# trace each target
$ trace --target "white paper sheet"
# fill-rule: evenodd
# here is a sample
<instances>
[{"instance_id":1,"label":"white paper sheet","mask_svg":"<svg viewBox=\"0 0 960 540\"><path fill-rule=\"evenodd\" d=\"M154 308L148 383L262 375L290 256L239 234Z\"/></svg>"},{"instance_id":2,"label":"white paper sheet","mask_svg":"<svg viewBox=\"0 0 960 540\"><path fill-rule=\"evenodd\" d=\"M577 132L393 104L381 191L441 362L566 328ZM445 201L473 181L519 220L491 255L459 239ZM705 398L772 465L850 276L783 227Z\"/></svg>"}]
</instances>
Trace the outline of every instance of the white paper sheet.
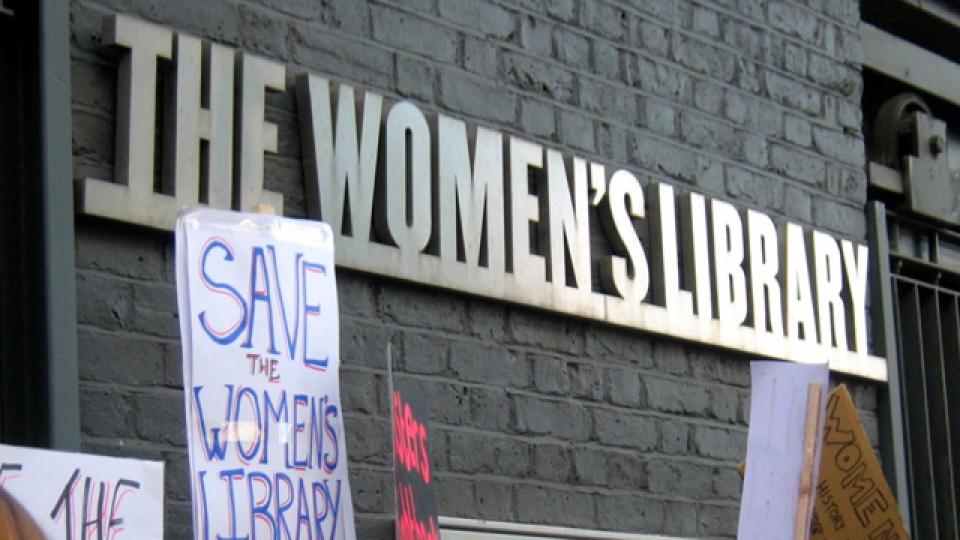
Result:
<instances>
[{"instance_id":1,"label":"white paper sheet","mask_svg":"<svg viewBox=\"0 0 960 540\"><path fill-rule=\"evenodd\" d=\"M350 489L339 386L339 332L332 235L327 224L262 215L206 210L194 210L181 216L177 229L177 278L183 351L185 396L192 483L194 530L195 538L296 538L355 539L354 513Z\"/></svg>"},{"instance_id":2,"label":"white paper sheet","mask_svg":"<svg viewBox=\"0 0 960 540\"><path fill-rule=\"evenodd\" d=\"M826 364L803 364L769 361L756 361L751 363L751 394L750 424L746 461L747 465L741 502L738 535L739 540L793 540L794 536L804 451L804 432L810 383L820 383L822 387L819 409L822 413L827 395L829 373ZM819 462L822 415L816 434L817 447L814 457L814 480ZM813 507L811 499L807 519L808 523Z\"/></svg>"},{"instance_id":3,"label":"white paper sheet","mask_svg":"<svg viewBox=\"0 0 960 540\"><path fill-rule=\"evenodd\" d=\"M163 538L163 462L157 462L0 445L0 487L22 507L49 540L77 540L85 538L153 540Z\"/></svg>"}]
</instances>

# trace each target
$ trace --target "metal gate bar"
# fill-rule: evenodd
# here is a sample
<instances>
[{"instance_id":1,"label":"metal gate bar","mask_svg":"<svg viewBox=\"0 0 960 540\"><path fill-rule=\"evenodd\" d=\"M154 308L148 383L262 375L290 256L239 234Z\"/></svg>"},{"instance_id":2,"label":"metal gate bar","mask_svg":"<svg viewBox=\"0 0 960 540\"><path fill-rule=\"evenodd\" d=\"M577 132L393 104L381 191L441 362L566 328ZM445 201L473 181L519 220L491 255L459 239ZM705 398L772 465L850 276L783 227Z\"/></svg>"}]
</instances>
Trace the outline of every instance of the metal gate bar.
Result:
<instances>
[{"instance_id":1,"label":"metal gate bar","mask_svg":"<svg viewBox=\"0 0 960 540\"><path fill-rule=\"evenodd\" d=\"M918 538L942 539L946 540L958 538L957 506L958 477L960 453L956 452L959 444L950 418L960 419L957 395L959 375L956 370L960 353L960 292L903 275L894 275L892 279L897 292L896 313L901 361L901 372L906 398L903 405L906 420L905 433L907 437L913 496L913 526Z\"/></svg>"}]
</instances>

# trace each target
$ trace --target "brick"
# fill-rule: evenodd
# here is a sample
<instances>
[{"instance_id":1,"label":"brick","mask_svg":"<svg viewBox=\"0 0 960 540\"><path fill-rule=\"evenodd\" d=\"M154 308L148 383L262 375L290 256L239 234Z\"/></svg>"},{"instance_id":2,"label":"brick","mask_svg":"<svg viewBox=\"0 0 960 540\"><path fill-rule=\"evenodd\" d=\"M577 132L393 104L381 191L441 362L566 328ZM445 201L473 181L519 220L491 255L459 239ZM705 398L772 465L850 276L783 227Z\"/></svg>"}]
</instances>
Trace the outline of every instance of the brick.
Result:
<instances>
[{"instance_id":1,"label":"brick","mask_svg":"<svg viewBox=\"0 0 960 540\"><path fill-rule=\"evenodd\" d=\"M609 452L606 459L609 471L609 479L610 487L618 490L618 488L638 491L648 489L648 477L645 462L633 452L625 453Z\"/></svg>"},{"instance_id":2,"label":"brick","mask_svg":"<svg viewBox=\"0 0 960 540\"><path fill-rule=\"evenodd\" d=\"M524 396L514 396L514 405L516 413L516 430L521 433L527 433L537 435L545 435L567 440L584 441L588 438L592 430L592 423L590 415L585 408L580 405L562 401L545 400Z\"/></svg>"},{"instance_id":3,"label":"brick","mask_svg":"<svg viewBox=\"0 0 960 540\"><path fill-rule=\"evenodd\" d=\"M386 382L381 376L365 371L361 371L351 368L345 368L340 370L340 378L342 386L351 389L347 392L343 392L341 397L343 410L351 412L357 412L369 414L386 413L389 401L381 404L380 398L382 394L386 399L388 392Z\"/></svg>"},{"instance_id":4,"label":"brick","mask_svg":"<svg viewBox=\"0 0 960 540\"><path fill-rule=\"evenodd\" d=\"M488 36L507 41L512 40L516 32L516 23L514 14L496 5L470 0L445 0L438 3L440 16L460 25L479 31Z\"/></svg>"},{"instance_id":5,"label":"brick","mask_svg":"<svg viewBox=\"0 0 960 540\"><path fill-rule=\"evenodd\" d=\"M513 512L514 502L513 504L512 482L475 481L476 505L469 508L468 513L461 513L456 515L475 515L480 519L489 519L503 521L510 521L514 519Z\"/></svg>"},{"instance_id":6,"label":"brick","mask_svg":"<svg viewBox=\"0 0 960 540\"><path fill-rule=\"evenodd\" d=\"M172 286L165 284L146 284L138 283L133 286L133 313L131 329L146 334L169 338L178 338L180 333L177 309L176 291Z\"/></svg>"},{"instance_id":7,"label":"brick","mask_svg":"<svg viewBox=\"0 0 960 540\"><path fill-rule=\"evenodd\" d=\"M749 164L759 168L763 168L767 166L769 161L769 146L766 137L761 134L740 131L738 133L742 150L742 156Z\"/></svg>"},{"instance_id":8,"label":"brick","mask_svg":"<svg viewBox=\"0 0 960 540\"><path fill-rule=\"evenodd\" d=\"M320 4L320 21L326 25L349 33L353 35L362 36L367 34L370 27L370 13L367 5L350 0L327 0Z\"/></svg>"},{"instance_id":9,"label":"brick","mask_svg":"<svg viewBox=\"0 0 960 540\"><path fill-rule=\"evenodd\" d=\"M134 411L125 392L118 392L116 388L93 386L81 383L80 388L80 414L81 430L84 436L118 438L133 438L135 434L134 423Z\"/></svg>"},{"instance_id":10,"label":"brick","mask_svg":"<svg viewBox=\"0 0 960 540\"><path fill-rule=\"evenodd\" d=\"M784 182L780 179L754 174L746 170L731 166L727 168L727 193L738 200L751 203L762 209L778 211L783 208L784 192Z\"/></svg>"},{"instance_id":11,"label":"brick","mask_svg":"<svg viewBox=\"0 0 960 540\"><path fill-rule=\"evenodd\" d=\"M785 186L784 212L793 219L809 224L812 220L812 199L809 193L803 190L790 186Z\"/></svg>"},{"instance_id":12,"label":"brick","mask_svg":"<svg viewBox=\"0 0 960 540\"><path fill-rule=\"evenodd\" d=\"M559 120L561 140L575 149L590 153L594 152L596 147L595 142L596 139L593 120L581 113L576 113L563 110L559 110Z\"/></svg>"},{"instance_id":13,"label":"brick","mask_svg":"<svg viewBox=\"0 0 960 540\"><path fill-rule=\"evenodd\" d=\"M781 0L770 2L768 8L768 21L773 28L791 36L797 37L809 43L813 43L818 27L818 20L813 14L802 8L793 4Z\"/></svg>"},{"instance_id":14,"label":"brick","mask_svg":"<svg viewBox=\"0 0 960 540\"><path fill-rule=\"evenodd\" d=\"M656 23L646 20L642 20L639 24L639 40L642 46L648 50L662 57L666 57L669 51L670 35L666 29Z\"/></svg>"},{"instance_id":15,"label":"brick","mask_svg":"<svg viewBox=\"0 0 960 540\"><path fill-rule=\"evenodd\" d=\"M163 391L161 392L138 392L131 395L131 399L133 406L133 414L137 435L144 440L178 446L186 446L186 440L184 412L184 397L182 392L176 391Z\"/></svg>"},{"instance_id":16,"label":"brick","mask_svg":"<svg viewBox=\"0 0 960 540\"><path fill-rule=\"evenodd\" d=\"M588 67L590 63L591 42L583 36L563 28L558 28L555 32L555 38L557 57L560 61L571 66L582 69Z\"/></svg>"},{"instance_id":17,"label":"brick","mask_svg":"<svg viewBox=\"0 0 960 540\"><path fill-rule=\"evenodd\" d=\"M106 329L124 329L132 325L133 313L133 288L131 283L94 274L78 273L77 278L77 319L79 323L91 325Z\"/></svg>"},{"instance_id":18,"label":"brick","mask_svg":"<svg viewBox=\"0 0 960 540\"><path fill-rule=\"evenodd\" d=\"M587 363L568 362L567 367L567 371L570 382L570 394L577 398L593 401L600 401L604 400L605 394L605 384L603 371L600 367Z\"/></svg>"},{"instance_id":19,"label":"brick","mask_svg":"<svg viewBox=\"0 0 960 540\"><path fill-rule=\"evenodd\" d=\"M640 405L643 392L639 376L637 372L615 369L606 369L607 385L609 390L608 397L612 404L630 407L636 407Z\"/></svg>"},{"instance_id":20,"label":"brick","mask_svg":"<svg viewBox=\"0 0 960 540\"><path fill-rule=\"evenodd\" d=\"M397 90L402 96L417 98L426 102L433 102L436 96L437 76L436 69L428 63L416 58L397 55Z\"/></svg>"},{"instance_id":21,"label":"brick","mask_svg":"<svg viewBox=\"0 0 960 540\"><path fill-rule=\"evenodd\" d=\"M504 53L503 57L506 79L511 84L521 89L541 94L565 103L573 103L575 99L575 84L574 77L571 73L552 65L547 64L540 60L514 53Z\"/></svg>"},{"instance_id":22,"label":"brick","mask_svg":"<svg viewBox=\"0 0 960 540\"><path fill-rule=\"evenodd\" d=\"M682 140L697 148L702 148L730 156L737 155L738 138L733 127L715 120L710 116L688 111L680 113L680 134Z\"/></svg>"},{"instance_id":23,"label":"brick","mask_svg":"<svg viewBox=\"0 0 960 540\"><path fill-rule=\"evenodd\" d=\"M524 503L518 505L517 517L520 522L570 526L587 527L595 523L593 498L591 494L531 485L521 484L516 487L515 495L517 500Z\"/></svg>"},{"instance_id":24,"label":"brick","mask_svg":"<svg viewBox=\"0 0 960 540\"><path fill-rule=\"evenodd\" d=\"M290 28L288 24L259 9L244 5L240 5L239 9L241 42L244 50L261 54L274 59L288 59L290 56L287 45Z\"/></svg>"},{"instance_id":25,"label":"brick","mask_svg":"<svg viewBox=\"0 0 960 540\"><path fill-rule=\"evenodd\" d=\"M690 429L688 425L682 422L673 420L664 420L660 423L661 431L661 442L660 449L664 454L671 455L686 455L689 450L689 435Z\"/></svg>"},{"instance_id":26,"label":"brick","mask_svg":"<svg viewBox=\"0 0 960 540\"><path fill-rule=\"evenodd\" d=\"M460 380L520 388L526 387L529 382L529 367L523 354L518 354L502 346L494 346L480 343L462 341L451 344L450 366L453 372Z\"/></svg>"},{"instance_id":27,"label":"brick","mask_svg":"<svg viewBox=\"0 0 960 540\"><path fill-rule=\"evenodd\" d=\"M373 6L371 11L372 15L373 36L376 40L399 49L421 55L445 63L453 63L456 59L458 38L456 32L439 26L411 14L405 13L385 6Z\"/></svg>"},{"instance_id":28,"label":"brick","mask_svg":"<svg viewBox=\"0 0 960 540\"><path fill-rule=\"evenodd\" d=\"M707 193L720 194L725 192L724 166L720 162L704 157L698 157L698 173L696 181L696 185L703 191Z\"/></svg>"},{"instance_id":29,"label":"brick","mask_svg":"<svg viewBox=\"0 0 960 540\"><path fill-rule=\"evenodd\" d=\"M492 41L477 38L470 36L465 36L464 42L463 67L469 71L487 77L496 78L499 73L498 49Z\"/></svg>"},{"instance_id":30,"label":"brick","mask_svg":"<svg viewBox=\"0 0 960 540\"><path fill-rule=\"evenodd\" d=\"M784 132L786 140L793 143L801 146L808 147L812 144L812 129L809 121L801 117L790 115L785 115L784 120Z\"/></svg>"},{"instance_id":31,"label":"brick","mask_svg":"<svg viewBox=\"0 0 960 540\"><path fill-rule=\"evenodd\" d=\"M487 119L487 122L498 122L504 124L513 124L516 118L517 96L500 86L490 85L472 78L465 77L462 73L453 71L443 71L441 75L441 102L451 110Z\"/></svg>"},{"instance_id":32,"label":"brick","mask_svg":"<svg viewBox=\"0 0 960 540\"><path fill-rule=\"evenodd\" d=\"M599 525L604 528L619 530L644 531L659 531L663 528L664 514L664 505L662 501L633 495L597 495L597 513Z\"/></svg>"},{"instance_id":33,"label":"brick","mask_svg":"<svg viewBox=\"0 0 960 540\"><path fill-rule=\"evenodd\" d=\"M685 375L689 369L689 363L686 350L679 342L671 341L655 341L653 349L655 366L659 370L672 375Z\"/></svg>"},{"instance_id":34,"label":"brick","mask_svg":"<svg viewBox=\"0 0 960 540\"><path fill-rule=\"evenodd\" d=\"M613 363L641 368L647 368L652 367L653 363L650 345L647 340L639 339L635 333L629 330L600 324L588 326L586 333L586 354L591 358L609 363Z\"/></svg>"},{"instance_id":35,"label":"brick","mask_svg":"<svg viewBox=\"0 0 960 540\"><path fill-rule=\"evenodd\" d=\"M746 57L755 60L760 60L763 55L763 38L760 29L747 23L733 20L728 20L725 25L725 32L724 41L740 53Z\"/></svg>"},{"instance_id":36,"label":"brick","mask_svg":"<svg viewBox=\"0 0 960 540\"><path fill-rule=\"evenodd\" d=\"M659 172L676 179L691 182L696 179L696 163L690 159L690 151L684 147L666 143L649 137L639 136L634 138L633 157L636 163L643 168Z\"/></svg>"},{"instance_id":37,"label":"brick","mask_svg":"<svg viewBox=\"0 0 960 540\"><path fill-rule=\"evenodd\" d=\"M391 86L394 75L394 54L377 47L371 47L367 42L345 35L319 31L315 28L301 23L293 23L291 43L291 54L294 62L299 66L321 73L341 77L352 82L383 88Z\"/></svg>"},{"instance_id":38,"label":"brick","mask_svg":"<svg viewBox=\"0 0 960 540\"><path fill-rule=\"evenodd\" d=\"M677 129L677 114L675 108L665 102L652 99L646 99L645 104L646 126L656 133L666 136L675 136Z\"/></svg>"},{"instance_id":39,"label":"brick","mask_svg":"<svg viewBox=\"0 0 960 540\"><path fill-rule=\"evenodd\" d=\"M470 394L470 411L471 423L474 427L504 432L509 431L512 415L511 400L507 392L501 389L473 388Z\"/></svg>"},{"instance_id":40,"label":"brick","mask_svg":"<svg viewBox=\"0 0 960 540\"><path fill-rule=\"evenodd\" d=\"M571 384L564 360L559 358L541 355L531 355L531 359L533 371L533 384L538 391L548 394L559 395L567 395L570 389Z\"/></svg>"},{"instance_id":41,"label":"brick","mask_svg":"<svg viewBox=\"0 0 960 540\"><path fill-rule=\"evenodd\" d=\"M340 321L341 362L345 365L362 365L375 368L385 369L387 344L394 342L394 331L378 324L362 322L345 318Z\"/></svg>"},{"instance_id":42,"label":"brick","mask_svg":"<svg viewBox=\"0 0 960 540\"><path fill-rule=\"evenodd\" d=\"M653 409L666 412L690 414L701 416L705 415L709 407L709 395L706 389L686 382L648 376L643 379L648 404Z\"/></svg>"},{"instance_id":43,"label":"brick","mask_svg":"<svg viewBox=\"0 0 960 540\"><path fill-rule=\"evenodd\" d=\"M697 34L710 36L717 39L720 35L720 25L718 16L716 12L703 8L694 8L693 15L693 29Z\"/></svg>"},{"instance_id":44,"label":"brick","mask_svg":"<svg viewBox=\"0 0 960 540\"><path fill-rule=\"evenodd\" d=\"M449 344L446 340L434 335L415 333L404 333L402 340L403 369L409 373L432 374L443 374L448 368Z\"/></svg>"},{"instance_id":45,"label":"brick","mask_svg":"<svg viewBox=\"0 0 960 540\"><path fill-rule=\"evenodd\" d=\"M771 71L766 71L765 76L766 87L771 98L782 104L802 111L812 116L819 116L822 110L821 94L814 89L808 86Z\"/></svg>"},{"instance_id":46,"label":"brick","mask_svg":"<svg viewBox=\"0 0 960 540\"><path fill-rule=\"evenodd\" d=\"M693 429L692 436L693 444L696 451L701 456L715 459L739 461L744 459L746 454L746 433L736 431L705 426L697 426Z\"/></svg>"},{"instance_id":47,"label":"brick","mask_svg":"<svg viewBox=\"0 0 960 540\"><path fill-rule=\"evenodd\" d=\"M520 35L521 44L525 51L529 53L544 57L551 57L553 53L553 41L554 25L546 21L528 15L521 18Z\"/></svg>"},{"instance_id":48,"label":"brick","mask_svg":"<svg viewBox=\"0 0 960 540\"><path fill-rule=\"evenodd\" d=\"M620 78L621 68L620 52L614 45L600 41L593 41L593 68L595 73L612 80L616 80Z\"/></svg>"},{"instance_id":49,"label":"brick","mask_svg":"<svg viewBox=\"0 0 960 540\"><path fill-rule=\"evenodd\" d=\"M705 74L725 82L732 82L735 70L736 60L733 54L728 51L707 44L701 41L684 36L674 35L673 46L672 50L674 59L694 71Z\"/></svg>"},{"instance_id":50,"label":"brick","mask_svg":"<svg viewBox=\"0 0 960 540\"><path fill-rule=\"evenodd\" d=\"M631 3L638 9L662 21L676 26L680 25L682 17L681 9L679 0L635 0Z\"/></svg>"},{"instance_id":51,"label":"brick","mask_svg":"<svg viewBox=\"0 0 960 540\"><path fill-rule=\"evenodd\" d=\"M374 286L370 277L347 269L337 268L336 272L338 304L340 316L349 315L360 317L375 317L376 310Z\"/></svg>"},{"instance_id":52,"label":"brick","mask_svg":"<svg viewBox=\"0 0 960 540\"><path fill-rule=\"evenodd\" d=\"M590 448L575 448L572 452L573 477L575 482L582 485L589 485L602 486L606 485L608 477L608 461L602 453Z\"/></svg>"},{"instance_id":53,"label":"brick","mask_svg":"<svg viewBox=\"0 0 960 540\"><path fill-rule=\"evenodd\" d=\"M739 514L738 509L734 506L724 506L705 504L700 506L699 513L699 520L700 534L712 536L726 535L733 536L737 534L737 526Z\"/></svg>"},{"instance_id":54,"label":"brick","mask_svg":"<svg viewBox=\"0 0 960 540\"><path fill-rule=\"evenodd\" d=\"M163 384L164 374L164 362L165 344L159 341L96 331L80 328L79 333L79 364L81 380L141 386L150 386Z\"/></svg>"},{"instance_id":55,"label":"brick","mask_svg":"<svg viewBox=\"0 0 960 540\"><path fill-rule=\"evenodd\" d=\"M861 138L816 126L813 130L814 147L823 155L841 162L862 168L866 162L864 142Z\"/></svg>"},{"instance_id":56,"label":"brick","mask_svg":"<svg viewBox=\"0 0 960 540\"><path fill-rule=\"evenodd\" d=\"M784 69L796 75L803 76L807 75L808 61L808 56L806 50L799 46L787 42L784 48L784 60L783 64Z\"/></svg>"},{"instance_id":57,"label":"brick","mask_svg":"<svg viewBox=\"0 0 960 540\"><path fill-rule=\"evenodd\" d=\"M364 463L375 465L385 466L392 463L392 452L389 421L385 419L376 419L368 417L345 415L344 420L344 428L347 451L351 463Z\"/></svg>"},{"instance_id":58,"label":"brick","mask_svg":"<svg viewBox=\"0 0 960 540\"><path fill-rule=\"evenodd\" d=\"M481 434L461 432L450 437L450 465L452 471L474 474L483 473L490 474L495 473L510 477L522 477L527 475L531 467L530 462L530 445L514 439L498 437Z\"/></svg>"},{"instance_id":59,"label":"brick","mask_svg":"<svg viewBox=\"0 0 960 540\"><path fill-rule=\"evenodd\" d=\"M684 537L693 537L697 532L697 528L696 505L691 503L675 501L666 501L664 504L664 520L662 533Z\"/></svg>"},{"instance_id":60,"label":"brick","mask_svg":"<svg viewBox=\"0 0 960 540\"><path fill-rule=\"evenodd\" d=\"M770 147L770 167L777 173L814 185L825 180L826 166L822 159L773 143Z\"/></svg>"},{"instance_id":61,"label":"brick","mask_svg":"<svg viewBox=\"0 0 960 540\"><path fill-rule=\"evenodd\" d=\"M454 426L468 425L470 421L470 401L471 388L450 380L422 379L410 379L405 383L412 392L425 396L429 396L428 402L429 416L432 422Z\"/></svg>"},{"instance_id":62,"label":"brick","mask_svg":"<svg viewBox=\"0 0 960 540\"><path fill-rule=\"evenodd\" d=\"M474 510L476 503L473 482L465 479L440 476L437 483L437 499L439 512L444 515L469 515Z\"/></svg>"},{"instance_id":63,"label":"brick","mask_svg":"<svg viewBox=\"0 0 960 540\"><path fill-rule=\"evenodd\" d=\"M513 342L520 344L568 354L577 354L583 350L584 334L583 326L568 318L557 316L545 316L541 313L525 309L516 309L509 313L508 322L509 332Z\"/></svg>"},{"instance_id":64,"label":"brick","mask_svg":"<svg viewBox=\"0 0 960 540\"><path fill-rule=\"evenodd\" d=\"M733 423L737 422L737 410L739 403L739 394L736 389L724 387L716 387L709 390L710 398L710 415L711 417L724 422Z\"/></svg>"},{"instance_id":65,"label":"brick","mask_svg":"<svg viewBox=\"0 0 960 540\"><path fill-rule=\"evenodd\" d=\"M715 468L713 478L713 491L717 497L734 500L739 500L742 490L742 482L739 472L733 468Z\"/></svg>"},{"instance_id":66,"label":"brick","mask_svg":"<svg viewBox=\"0 0 960 540\"><path fill-rule=\"evenodd\" d=\"M392 490L392 482L387 483L388 475L382 472L369 470L359 470L353 469L350 476L351 496L356 512L385 512L385 503L384 499L388 497L388 492Z\"/></svg>"},{"instance_id":67,"label":"brick","mask_svg":"<svg viewBox=\"0 0 960 540\"><path fill-rule=\"evenodd\" d=\"M560 483L565 483L569 480L572 463L570 454L566 447L557 445L538 444L534 448L534 464L533 471L536 478L541 480Z\"/></svg>"},{"instance_id":68,"label":"brick","mask_svg":"<svg viewBox=\"0 0 960 540\"><path fill-rule=\"evenodd\" d=\"M295 0L291 1L285 0L260 0L263 5L284 14L303 19L311 19L319 17L320 13L320 6L316 3L309 0Z\"/></svg>"},{"instance_id":69,"label":"brick","mask_svg":"<svg viewBox=\"0 0 960 540\"><path fill-rule=\"evenodd\" d=\"M448 295L435 290L410 286L383 288L380 292L379 302L385 318L401 325L428 329L437 331L463 332L465 327L463 301L455 301Z\"/></svg>"},{"instance_id":70,"label":"brick","mask_svg":"<svg viewBox=\"0 0 960 540\"><path fill-rule=\"evenodd\" d=\"M702 80L695 83L694 98L694 103L697 108L703 111L715 115L719 115L722 107L724 95L724 89L720 86L711 82Z\"/></svg>"},{"instance_id":71,"label":"brick","mask_svg":"<svg viewBox=\"0 0 960 540\"><path fill-rule=\"evenodd\" d=\"M626 413L616 410L594 409L594 417L597 438L603 444L618 447L630 448L642 451L649 451L657 448L659 436L659 426L653 418Z\"/></svg>"},{"instance_id":72,"label":"brick","mask_svg":"<svg viewBox=\"0 0 960 540\"><path fill-rule=\"evenodd\" d=\"M637 120L637 99L635 94L620 88L595 80L583 79L580 85L580 100L584 107L612 120L629 124L634 124Z\"/></svg>"},{"instance_id":73,"label":"brick","mask_svg":"<svg viewBox=\"0 0 960 540\"><path fill-rule=\"evenodd\" d=\"M110 226L105 222L82 222L76 226L77 268L98 271L117 276L147 280L167 280L172 282L173 268L173 260L167 257L168 247L173 242L150 231Z\"/></svg>"},{"instance_id":74,"label":"brick","mask_svg":"<svg viewBox=\"0 0 960 540\"><path fill-rule=\"evenodd\" d=\"M525 133L551 139L555 137L557 133L557 122L555 112L552 106L537 99L523 98L520 102L520 125Z\"/></svg>"},{"instance_id":75,"label":"brick","mask_svg":"<svg viewBox=\"0 0 960 540\"><path fill-rule=\"evenodd\" d=\"M861 96L862 84L859 71L853 69L848 66L833 59L818 55L811 55L809 66L809 75L811 79L819 84L848 97L855 98Z\"/></svg>"},{"instance_id":76,"label":"brick","mask_svg":"<svg viewBox=\"0 0 960 540\"><path fill-rule=\"evenodd\" d=\"M813 221L814 225L853 239L864 239L866 235L866 219L862 207L854 207L839 203L834 200L815 196L813 206Z\"/></svg>"},{"instance_id":77,"label":"brick","mask_svg":"<svg viewBox=\"0 0 960 540\"><path fill-rule=\"evenodd\" d=\"M625 32L627 15L622 9L602 2L586 2L581 4L580 16L582 25L586 28L602 36L615 40L623 39Z\"/></svg>"}]
</instances>

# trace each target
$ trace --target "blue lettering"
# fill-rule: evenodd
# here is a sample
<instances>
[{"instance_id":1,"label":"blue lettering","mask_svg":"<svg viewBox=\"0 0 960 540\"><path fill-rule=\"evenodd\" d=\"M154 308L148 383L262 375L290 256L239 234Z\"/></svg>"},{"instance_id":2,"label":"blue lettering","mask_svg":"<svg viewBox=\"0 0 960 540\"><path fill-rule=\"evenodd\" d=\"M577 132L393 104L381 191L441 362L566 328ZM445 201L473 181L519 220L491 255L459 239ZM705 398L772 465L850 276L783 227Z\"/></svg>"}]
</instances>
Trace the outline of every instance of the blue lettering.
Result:
<instances>
[{"instance_id":1,"label":"blue lettering","mask_svg":"<svg viewBox=\"0 0 960 540\"><path fill-rule=\"evenodd\" d=\"M240 308L241 312L236 322L230 327L224 330L217 330L209 322L206 311L201 312L198 317L201 327L210 338L215 342L222 345L230 344L242 333L247 316L247 306L240 294L237 290L228 284L212 280L207 271L207 259L213 250L218 248L224 251L223 261L234 261L234 256L232 248L225 240L218 238L212 238L204 247L201 257L200 278L205 287L217 294L226 296L236 302Z\"/></svg>"},{"instance_id":2,"label":"blue lettering","mask_svg":"<svg viewBox=\"0 0 960 540\"><path fill-rule=\"evenodd\" d=\"M245 348L251 348L255 321L257 302L265 302L267 306L267 318L270 343L268 352L275 355L279 353L275 345L275 339L273 323L273 311L269 280L263 247L254 247L252 257L250 279L250 303L249 316L247 320L247 335L241 346ZM262 279L262 290L257 287L258 269Z\"/></svg>"}]
</instances>

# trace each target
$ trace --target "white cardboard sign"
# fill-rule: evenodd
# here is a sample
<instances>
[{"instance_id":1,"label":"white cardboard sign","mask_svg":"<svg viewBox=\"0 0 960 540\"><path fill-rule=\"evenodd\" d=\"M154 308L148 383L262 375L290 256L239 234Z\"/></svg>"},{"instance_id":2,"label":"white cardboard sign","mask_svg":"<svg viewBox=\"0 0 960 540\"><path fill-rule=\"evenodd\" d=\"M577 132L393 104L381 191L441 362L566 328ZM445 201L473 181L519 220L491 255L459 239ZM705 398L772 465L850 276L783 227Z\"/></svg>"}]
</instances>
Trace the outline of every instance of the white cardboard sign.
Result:
<instances>
[{"instance_id":1,"label":"white cardboard sign","mask_svg":"<svg viewBox=\"0 0 960 540\"><path fill-rule=\"evenodd\" d=\"M753 361L751 365L751 401L745 477L741 503L737 538L743 540L761 539L768 540L794 540L802 480L804 473L804 437L807 418L809 388L812 383L819 384L822 390L816 408L822 412L824 407L829 374L826 364L799 364L770 361ZM816 467L819 463L822 414L818 427L813 433L816 446L813 458L812 480L816 478ZM805 506L803 523L810 523L813 505Z\"/></svg>"},{"instance_id":2,"label":"white cardboard sign","mask_svg":"<svg viewBox=\"0 0 960 540\"><path fill-rule=\"evenodd\" d=\"M176 234L178 296L182 339L188 442L193 488L193 517L195 538L294 538L355 539L354 517L348 473L339 384L339 337L332 234L324 223L203 209L181 214Z\"/></svg>"},{"instance_id":3,"label":"white cardboard sign","mask_svg":"<svg viewBox=\"0 0 960 540\"><path fill-rule=\"evenodd\" d=\"M0 487L29 517L46 538L52 540L76 540L94 538L107 540L138 539L163 539L163 462L157 462L0 445Z\"/></svg>"}]
</instances>

